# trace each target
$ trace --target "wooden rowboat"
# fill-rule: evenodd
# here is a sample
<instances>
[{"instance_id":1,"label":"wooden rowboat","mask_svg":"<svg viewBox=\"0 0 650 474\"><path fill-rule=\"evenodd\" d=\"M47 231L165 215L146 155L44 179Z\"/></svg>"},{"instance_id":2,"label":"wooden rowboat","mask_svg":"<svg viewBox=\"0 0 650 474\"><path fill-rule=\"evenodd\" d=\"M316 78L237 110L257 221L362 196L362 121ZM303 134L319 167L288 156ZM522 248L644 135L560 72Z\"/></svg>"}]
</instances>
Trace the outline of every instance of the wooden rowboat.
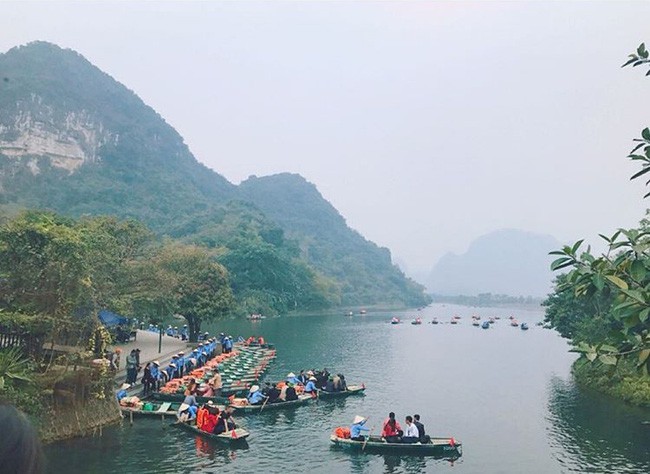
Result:
<instances>
[{"instance_id":1,"label":"wooden rowboat","mask_svg":"<svg viewBox=\"0 0 650 474\"><path fill-rule=\"evenodd\" d=\"M371 436L365 445L363 441L354 441L347 438L341 438L332 433L330 440L335 446L358 451L364 451L378 453L417 455L425 455L448 459L458 459L462 454L462 444L452 438L431 438L431 442L426 444L416 443L388 443L384 441L378 436Z\"/></svg>"},{"instance_id":2,"label":"wooden rowboat","mask_svg":"<svg viewBox=\"0 0 650 474\"><path fill-rule=\"evenodd\" d=\"M259 413L264 405L264 411L283 408L298 407L314 399L311 395L306 395L299 395L297 400L269 403L265 405L261 404L255 405L243 405L231 404L230 407L235 409L237 412L248 413Z\"/></svg>"},{"instance_id":3,"label":"wooden rowboat","mask_svg":"<svg viewBox=\"0 0 650 474\"><path fill-rule=\"evenodd\" d=\"M246 443L246 439L250 436L249 432L241 428L237 428L234 430L223 433L218 435L200 430L193 422L179 422L172 425L193 433L199 435L205 438L224 443L233 444Z\"/></svg>"},{"instance_id":4,"label":"wooden rowboat","mask_svg":"<svg viewBox=\"0 0 650 474\"><path fill-rule=\"evenodd\" d=\"M364 394L365 389L365 385L349 385L345 391L331 392L320 390L318 392L318 398L322 398L326 399L331 398L337 398L346 397L352 395L359 395Z\"/></svg>"}]
</instances>

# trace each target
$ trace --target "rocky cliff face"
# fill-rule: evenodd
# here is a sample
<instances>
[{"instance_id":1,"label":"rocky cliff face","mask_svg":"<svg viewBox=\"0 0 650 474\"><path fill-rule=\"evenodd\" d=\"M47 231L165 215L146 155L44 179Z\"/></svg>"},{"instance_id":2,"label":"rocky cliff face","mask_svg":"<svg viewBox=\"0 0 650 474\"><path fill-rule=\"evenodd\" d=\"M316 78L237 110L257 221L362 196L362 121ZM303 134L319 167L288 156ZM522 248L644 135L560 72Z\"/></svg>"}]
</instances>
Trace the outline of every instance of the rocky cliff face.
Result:
<instances>
[{"instance_id":1,"label":"rocky cliff face","mask_svg":"<svg viewBox=\"0 0 650 474\"><path fill-rule=\"evenodd\" d=\"M46 104L41 97L33 95L29 108L17 103L18 114L13 117L13 123L5 124L0 123L0 153L27 166L34 175L40 173L38 158L47 158L52 166L72 172L84 163L94 162L100 159L99 150L105 143L117 141L118 137L112 134L98 121L94 119L87 111L69 112L60 117L55 114L54 109Z\"/></svg>"}]
</instances>

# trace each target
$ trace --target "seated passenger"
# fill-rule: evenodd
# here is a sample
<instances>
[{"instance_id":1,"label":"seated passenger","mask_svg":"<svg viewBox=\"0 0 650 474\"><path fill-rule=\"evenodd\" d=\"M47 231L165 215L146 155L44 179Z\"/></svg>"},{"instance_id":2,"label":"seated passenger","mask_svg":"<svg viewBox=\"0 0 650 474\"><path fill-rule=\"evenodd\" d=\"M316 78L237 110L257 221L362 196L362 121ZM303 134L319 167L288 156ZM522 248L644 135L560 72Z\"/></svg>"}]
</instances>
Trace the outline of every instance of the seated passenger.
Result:
<instances>
[{"instance_id":1,"label":"seated passenger","mask_svg":"<svg viewBox=\"0 0 650 474\"><path fill-rule=\"evenodd\" d=\"M204 416L203 423L201 429L206 432L213 433L218 422L220 416L218 408L212 404L213 405L209 405L213 402L209 402L206 406L207 413Z\"/></svg>"},{"instance_id":2,"label":"seated passenger","mask_svg":"<svg viewBox=\"0 0 650 474\"><path fill-rule=\"evenodd\" d=\"M304 390L305 393L313 393L315 394L317 390L316 385L316 380L317 380L314 376L310 376L308 380Z\"/></svg>"},{"instance_id":3,"label":"seated passenger","mask_svg":"<svg viewBox=\"0 0 650 474\"><path fill-rule=\"evenodd\" d=\"M274 403L278 401L280 394L280 390L278 389L276 384L274 383L268 392L268 403Z\"/></svg>"},{"instance_id":4,"label":"seated passenger","mask_svg":"<svg viewBox=\"0 0 650 474\"><path fill-rule=\"evenodd\" d=\"M222 411L215 427L213 433L217 435L223 433L227 431L231 431L236 429L236 425L232 417L232 408L227 408L223 411Z\"/></svg>"},{"instance_id":5,"label":"seated passenger","mask_svg":"<svg viewBox=\"0 0 650 474\"><path fill-rule=\"evenodd\" d=\"M288 382L285 396L285 400L288 401L298 400L298 396L295 389L293 384Z\"/></svg>"},{"instance_id":6,"label":"seated passenger","mask_svg":"<svg viewBox=\"0 0 650 474\"><path fill-rule=\"evenodd\" d=\"M430 436L426 434L424 426L420 421L420 415L416 413L413 417L414 419L413 423L414 423L418 430L419 434L419 439L421 443L425 444L430 442Z\"/></svg>"},{"instance_id":7,"label":"seated passenger","mask_svg":"<svg viewBox=\"0 0 650 474\"><path fill-rule=\"evenodd\" d=\"M400 442L407 443L415 443L419 442L419 433L418 429L414 423L412 418L410 415L405 417L406 424L402 438Z\"/></svg>"},{"instance_id":8,"label":"seated passenger","mask_svg":"<svg viewBox=\"0 0 650 474\"><path fill-rule=\"evenodd\" d=\"M329 377L326 383L324 390L328 392L334 392L335 390L334 382L332 377Z\"/></svg>"},{"instance_id":9,"label":"seated passenger","mask_svg":"<svg viewBox=\"0 0 650 474\"><path fill-rule=\"evenodd\" d=\"M388 419L384 422L381 436L389 443L400 443L400 438L403 433L399 424L396 420L394 412L390 412Z\"/></svg>"}]
</instances>

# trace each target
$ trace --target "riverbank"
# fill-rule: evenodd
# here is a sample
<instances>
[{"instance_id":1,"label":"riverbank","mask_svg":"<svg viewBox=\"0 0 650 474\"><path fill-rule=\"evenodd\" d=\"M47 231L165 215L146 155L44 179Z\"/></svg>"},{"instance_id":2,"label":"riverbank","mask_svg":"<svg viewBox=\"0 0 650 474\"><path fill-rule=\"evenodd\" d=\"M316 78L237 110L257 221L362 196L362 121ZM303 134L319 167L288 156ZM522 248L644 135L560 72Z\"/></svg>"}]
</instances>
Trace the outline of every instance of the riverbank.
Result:
<instances>
[{"instance_id":1,"label":"riverbank","mask_svg":"<svg viewBox=\"0 0 650 474\"><path fill-rule=\"evenodd\" d=\"M637 369L632 360L623 360L615 367L589 362L582 358L573 363L572 370L575 380L579 385L593 389L636 406L650 408L650 376L641 374Z\"/></svg>"}]
</instances>

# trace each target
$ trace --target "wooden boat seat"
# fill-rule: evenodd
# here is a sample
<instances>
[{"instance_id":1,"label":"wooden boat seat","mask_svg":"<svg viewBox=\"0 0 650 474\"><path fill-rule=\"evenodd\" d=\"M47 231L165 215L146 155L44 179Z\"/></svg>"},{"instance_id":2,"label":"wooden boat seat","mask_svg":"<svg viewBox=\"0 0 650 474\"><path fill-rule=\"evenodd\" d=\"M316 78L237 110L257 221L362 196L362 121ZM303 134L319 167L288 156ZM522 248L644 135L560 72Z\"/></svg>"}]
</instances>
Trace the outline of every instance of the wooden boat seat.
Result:
<instances>
[{"instance_id":1,"label":"wooden boat seat","mask_svg":"<svg viewBox=\"0 0 650 474\"><path fill-rule=\"evenodd\" d=\"M157 411L159 413L164 413L168 411L171 406L171 403L169 402L164 402Z\"/></svg>"}]
</instances>

